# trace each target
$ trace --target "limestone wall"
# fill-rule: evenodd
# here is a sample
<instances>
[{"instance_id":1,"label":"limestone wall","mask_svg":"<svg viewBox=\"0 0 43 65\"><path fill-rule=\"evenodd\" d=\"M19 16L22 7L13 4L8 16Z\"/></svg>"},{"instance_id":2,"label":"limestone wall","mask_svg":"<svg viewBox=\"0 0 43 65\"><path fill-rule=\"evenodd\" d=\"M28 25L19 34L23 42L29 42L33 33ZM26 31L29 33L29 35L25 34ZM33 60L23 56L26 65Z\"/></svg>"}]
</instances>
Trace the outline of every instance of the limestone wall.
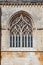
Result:
<instances>
[{"instance_id":1,"label":"limestone wall","mask_svg":"<svg viewBox=\"0 0 43 65\"><path fill-rule=\"evenodd\" d=\"M43 52L2 52L1 55L1 65L43 65Z\"/></svg>"},{"instance_id":2,"label":"limestone wall","mask_svg":"<svg viewBox=\"0 0 43 65\"><path fill-rule=\"evenodd\" d=\"M12 6L3 6L5 7L1 6L2 14L1 19L2 31L1 44L1 49L2 51L5 50L3 51L8 50L8 51L11 50L15 50L13 47L12 49L9 47L10 43L10 33L8 29L8 26L10 25L8 25L10 17L15 13L18 11L22 10L28 12L31 16L33 20L34 24L34 26L32 26L36 29L34 30L33 31L33 48L29 48L26 50L34 50L43 51L43 30L37 30L37 28L43 28L43 6L39 7L41 6L36 7L38 6L31 6L33 7L28 6L30 7L24 6L19 7L21 6L16 7L18 6L13 7L15 6L10 7ZM19 49L18 48L18 50L19 50ZM25 50L25 49L24 48L24 50Z\"/></svg>"},{"instance_id":3,"label":"limestone wall","mask_svg":"<svg viewBox=\"0 0 43 65\"><path fill-rule=\"evenodd\" d=\"M30 7L29 5L29 7L25 6L20 6L22 7L18 6L19 7L15 6L16 7L12 6L13 7L9 6L3 6L5 7L1 6L2 13L1 20L2 31L1 42L1 51L4 51L2 52L1 53L1 65L43 65L43 52L7 52L8 51L18 51L16 50L20 51L18 50L25 51L43 51L43 30L37 30L37 28L43 28L43 6L39 7L41 6L36 7L38 6L33 7L35 6ZM10 25L8 25L10 17L15 13L18 11L19 11L22 10L28 12L31 16L34 22L34 26L32 27L34 27L33 34L33 47L31 48L26 48L28 49L24 48L25 49L21 48L10 48L9 44L10 46L10 33L8 29L8 26ZM5 52L5 51L6 51L6 52Z\"/></svg>"}]
</instances>

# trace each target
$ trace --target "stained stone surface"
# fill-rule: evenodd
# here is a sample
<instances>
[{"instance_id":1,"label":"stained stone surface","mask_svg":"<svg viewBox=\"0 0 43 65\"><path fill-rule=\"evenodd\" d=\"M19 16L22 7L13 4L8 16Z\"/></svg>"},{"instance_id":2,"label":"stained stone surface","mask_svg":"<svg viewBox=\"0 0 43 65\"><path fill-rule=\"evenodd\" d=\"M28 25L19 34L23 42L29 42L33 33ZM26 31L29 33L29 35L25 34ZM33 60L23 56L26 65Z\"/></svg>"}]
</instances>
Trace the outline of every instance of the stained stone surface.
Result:
<instances>
[{"instance_id":1,"label":"stained stone surface","mask_svg":"<svg viewBox=\"0 0 43 65\"><path fill-rule=\"evenodd\" d=\"M43 65L43 52L13 52L13 51L43 51L43 30L37 30L37 28L43 28L43 6L40 7L40 6L37 7L37 6L27 7L27 6L21 6L21 7L20 6L17 7L16 5L15 7L12 6L12 7L11 6L4 6L5 7L1 6L1 10L2 10L2 16L1 16L1 26L2 26L2 30L1 31L3 32L1 33L2 35L1 35L1 51L3 51L3 52L1 52L1 65ZM31 16L33 20L32 22L34 22L33 28L34 27L34 30L33 30L33 47L32 48L14 48L14 47L13 48L10 48L10 31L8 29L9 28L9 21L11 17L15 13L22 10L28 12ZM10 51L10 52L7 52L7 51ZM5 50L6 52L4 52ZM11 52L12 51L12 52Z\"/></svg>"},{"instance_id":2,"label":"stained stone surface","mask_svg":"<svg viewBox=\"0 0 43 65\"><path fill-rule=\"evenodd\" d=\"M43 65L43 52L1 52L1 65Z\"/></svg>"},{"instance_id":3,"label":"stained stone surface","mask_svg":"<svg viewBox=\"0 0 43 65\"><path fill-rule=\"evenodd\" d=\"M41 6L36 7L38 6L33 7L35 6L30 7L24 6L26 7L23 6L19 7L21 6L16 7L18 6L12 7L14 6L10 7L12 6L3 6L5 7L1 6L2 14L1 18L2 16L1 21L2 31L1 44L1 50L4 51L18 51L16 50L21 51L19 50L24 51L31 51L29 50L34 51L43 51L43 30L38 30L36 29L39 28L39 29L42 28L43 29L43 6L39 7ZM17 49L13 48L10 48L10 31L8 30L9 26L9 21L12 15L17 12L22 10L28 12L31 16L33 20L32 22L34 23L33 28L34 26L35 30L33 30L33 48L26 48L28 49L24 48L20 48L22 49L16 48ZM6 33L7 33L7 34L6 35Z\"/></svg>"},{"instance_id":4,"label":"stained stone surface","mask_svg":"<svg viewBox=\"0 0 43 65\"><path fill-rule=\"evenodd\" d=\"M11 2L9 1L14 2L21 2L19 3L24 2L43 2L43 0L0 0L0 1L5 2L3 1L8 2L6 1Z\"/></svg>"}]
</instances>

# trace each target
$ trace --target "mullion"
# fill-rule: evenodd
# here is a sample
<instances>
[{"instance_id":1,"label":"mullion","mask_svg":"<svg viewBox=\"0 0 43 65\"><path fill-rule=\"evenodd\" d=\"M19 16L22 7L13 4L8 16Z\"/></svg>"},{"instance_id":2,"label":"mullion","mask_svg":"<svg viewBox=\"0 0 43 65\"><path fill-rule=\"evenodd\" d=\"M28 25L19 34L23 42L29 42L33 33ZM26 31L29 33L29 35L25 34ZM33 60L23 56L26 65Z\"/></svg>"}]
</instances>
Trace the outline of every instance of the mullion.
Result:
<instances>
[{"instance_id":1,"label":"mullion","mask_svg":"<svg viewBox=\"0 0 43 65\"><path fill-rule=\"evenodd\" d=\"M17 46L17 35L16 37L16 48Z\"/></svg>"}]
</instances>

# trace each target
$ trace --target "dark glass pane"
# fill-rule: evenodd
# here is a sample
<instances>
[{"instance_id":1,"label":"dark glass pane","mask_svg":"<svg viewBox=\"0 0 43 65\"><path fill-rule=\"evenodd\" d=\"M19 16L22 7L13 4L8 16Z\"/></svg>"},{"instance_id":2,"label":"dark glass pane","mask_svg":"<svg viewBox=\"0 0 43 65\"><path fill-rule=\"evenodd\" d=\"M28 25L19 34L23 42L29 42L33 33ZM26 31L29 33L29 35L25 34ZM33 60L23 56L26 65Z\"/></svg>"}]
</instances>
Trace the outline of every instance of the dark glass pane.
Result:
<instances>
[{"instance_id":1,"label":"dark glass pane","mask_svg":"<svg viewBox=\"0 0 43 65\"><path fill-rule=\"evenodd\" d=\"M33 43L32 35L31 38L31 47L33 47L32 41Z\"/></svg>"},{"instance_id":2,"label":"dark glass pane","mask_svg":"<svg viewBox=\"0 0 43 65\"><path fill-rule=\"evenodd\" d=\"M20 46L20 35L19 37L19 48Z\"/></svg>"},{"instance_id":3,"label":"dark glass pane","mask_svg":"<svg viewBox=\"0 0 43 65\"><path fill-rule=\"evenodd\" d=\"M12 47L12 36L10 36L10 47Z\"/></svg>"},{"instance_id":4,"label":"dark glass pane","mask_svg":"<svg viewBox=\"0 0 43 65\"><path fill-rule=\"evenodd\" d=\"M25 47L27 47L27 36L25 36Z\"/></svg>"},{"instance_id":5,"label":"dark glass pane","mask_svg":"<svg viewBox=\"0 0 43 65\"><path fill-rule=\"evenodd\" d=\"M30 36L28 34L28 47L30 47Z\"/></svg>"},{"instance_id":6,"label":"dark glass pane","mask_svg":"<svg viewBox=\"0 0 43 65\"><path fill-rule=\"evenodd\" d=\"M16 35L16 47L18 47L18 40L17 42L18 37Z\"/></svg>"},{"instance_id":7,"label":"dark glass pane","mask_svg":"<svg viewBox=\"0 0 43 65\"><path fill-rule=\"evenodd\" d=\"M13 38L13 47L15 47L14 44L15 46L14 41L14 35Z\"/></svg>"},{"instance_id":8,"label":"dark glass pane","mask_svg":"<svg viewBox=\"0 0 43 65\"><path fill-rule=\"evenodd\" d=\"M24 36L22 36L22 47L24 47Z\"/></svg>"},{"instance_id":9,"label":"dark glass pane","mask_svg":"<svg viewBox=\"0 0 43 65\"><path fill-rule=\"evenodd\" d=\"M16 47L20 47L20 36L16 36Z\"/></svg>"}]
</instances>

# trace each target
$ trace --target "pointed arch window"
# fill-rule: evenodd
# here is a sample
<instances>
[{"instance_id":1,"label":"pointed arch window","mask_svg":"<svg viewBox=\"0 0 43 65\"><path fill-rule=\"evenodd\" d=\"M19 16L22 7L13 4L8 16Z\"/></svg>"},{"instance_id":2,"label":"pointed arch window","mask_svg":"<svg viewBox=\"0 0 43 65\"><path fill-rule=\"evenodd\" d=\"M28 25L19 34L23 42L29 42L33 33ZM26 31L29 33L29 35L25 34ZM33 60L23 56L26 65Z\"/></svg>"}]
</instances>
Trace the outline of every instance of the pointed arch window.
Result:
<instances>
[{"instance_id":1,"label":"pointed arch window","mask_svg":"<svg viewBox=\"0 0 43 65\"><path fill-rule=\"evenodd\" d=\"M32 37L33 39L32 34L32 23L30 17L28 16L22 11L23 12L17 13L15 17L13 15L14 19L13 17L12 20L10 23L10 47L32 47L33 45L33 41Z\"/></svg>"}]
</instances>

